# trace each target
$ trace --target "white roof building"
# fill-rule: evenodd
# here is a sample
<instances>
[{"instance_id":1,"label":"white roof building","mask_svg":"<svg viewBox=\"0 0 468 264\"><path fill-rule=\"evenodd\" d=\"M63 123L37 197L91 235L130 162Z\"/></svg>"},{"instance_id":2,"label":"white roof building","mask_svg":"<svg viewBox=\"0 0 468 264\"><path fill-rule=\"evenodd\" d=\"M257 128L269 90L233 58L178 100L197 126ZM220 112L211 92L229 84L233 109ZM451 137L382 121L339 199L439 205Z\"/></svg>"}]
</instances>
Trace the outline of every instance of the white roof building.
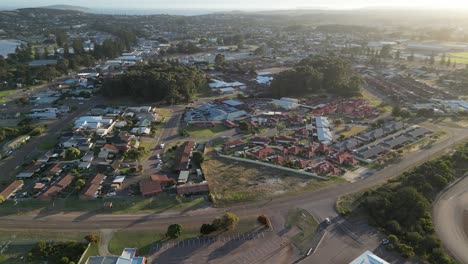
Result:
<instances>
[{"instance_id":1,"label":"white roof building","mask_svg":"<svg viewBox=\"0 0 468 264\"><path fill-rule=\"evenodd\" d=\"M331 131L327 128L322 127L318 127L317 130L317 137L320 142L324 144L329 144L332 142L333 138Z\"/></svg>"},{"instance_id":2,"label":"white roof building","mask_svg":"<svg viewBox=\"0 0 468 264\"><path fill-rule=\"evenodd\" d=\"M280 99L282 100L272 100L271 102L272 104L287 110L295 109L300 105L294 102L284 100Z\"/></svg>"},{"instance_id":3,"label":"white roof building","mask_svg":"<svg viewBox=\"0 0 468 264\"><path fill-rule=\"evenodd\" d=\"M390 263L382 259L376 255L369 251L366 251L358 257L349 264L390 264Z\"/></svg>"}]
</instances>

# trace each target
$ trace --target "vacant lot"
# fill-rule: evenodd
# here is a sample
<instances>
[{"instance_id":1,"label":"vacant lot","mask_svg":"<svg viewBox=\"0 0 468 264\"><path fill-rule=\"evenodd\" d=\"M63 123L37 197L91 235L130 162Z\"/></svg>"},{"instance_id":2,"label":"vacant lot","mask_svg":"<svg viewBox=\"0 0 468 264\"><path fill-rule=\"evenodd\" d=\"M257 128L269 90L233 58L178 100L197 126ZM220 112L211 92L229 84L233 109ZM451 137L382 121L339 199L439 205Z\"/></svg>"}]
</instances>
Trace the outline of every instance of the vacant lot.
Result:
<instances>
[{"instance_id":1,"label":"vacant lot","mask_svg":"<svg viewBox=\"0 0 468 264\"><path fill-rule=\"evenodd\" d=\"M190 136L193 137L212 137L221 132L225 131L226 129L227 128L223 125L221 124L217 124L213 127L207 128L200 128L189 125L185 129Z\"/></svg>"},{"instance_id":2,"label":"vacant lot","mask_svg":"<svg viewBox=\"0 0 468 264\"><path fill-rule=\"evenodd\" d=\"M215 205L220 206L225 206L233 204L256 201L260 201L271 197L296 193L319 188L333 183L340 180L338 178L327 181L318 181L307 176L275 169L267 167L263 167L246 163L229 160L217 157L213 154L206 154L205 161L202 165L205 176L210 185L210 190L215 199Z\"/></svg>"},{"instance_id":3,"label":"vacant lot","mask_svg":"<svg viewBox=\"0 0 468 264\"><path fill-rule=\"evenodd\" d=\"M339 127L337 127L337 132L341 134L339 135L344 135L346 138L354 136L366 130L369 127L360 125L356 125L351 127L350 126L349 130L345 130L343 126Z\"/></svg>"}]
</instances>

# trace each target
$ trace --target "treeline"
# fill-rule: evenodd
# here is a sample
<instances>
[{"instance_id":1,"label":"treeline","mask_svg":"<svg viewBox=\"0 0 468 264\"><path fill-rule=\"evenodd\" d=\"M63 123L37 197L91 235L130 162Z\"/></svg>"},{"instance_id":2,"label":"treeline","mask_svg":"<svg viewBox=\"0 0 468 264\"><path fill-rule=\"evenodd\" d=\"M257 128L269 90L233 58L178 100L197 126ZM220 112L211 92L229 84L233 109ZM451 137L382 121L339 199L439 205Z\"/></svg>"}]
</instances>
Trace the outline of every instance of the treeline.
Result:
<instances>
[{"instance_id":1,"label":"treeline","mask_svg":"<svg viewBox=\"0 0 468 264\"><path fill-rule=\"evenodd\" d=\"M350 32L363 33L367 33L372 32L375 30L373 28L364 26L352 25L328 24L330 25L321 25L316 27L316 31L327 33L345 33L349 34Z\"/></svg>"},{"instance_id":2,"label":"treeline","mask_svg":"<svg viewBox=\"0 0 468 264\"><path fill-rule=\"evenodd\" d=\"M293 96L302 96L314 93L328 93L348 97L360 95L360 91L363 81L360 76L353 71L349 62L343 59L336 57L331 57L313 56L302 60L291 70L284 71L275 77L271 85L271 92L274 97Z\"/></svg>"},{"instance_id":3,"label":"treeline","mask_svg":"<svg viewBox=\"0 0 468 264\"><path fill-rule=\"evenodd\" d=\"M202 49L198 47L195 43L189 42L181 42L179 43L171 46L167 51L167 53L174 54L174 53L191 54L197 53L202 51Z\"/></svg>"},{"instance_id":4,"label":"treeline","mask_svg":"<svg viewBox=\"0 0 468 264\"><path fill-rule=\"evenodd\" d=\"M130 97L147 101L165 100L169 103L188 102L199 92L207 88L207 80L205 74L201 71L194 67L183 66L177 63L159 62L154 61L144 65L139 65L132 67L125 73L114 78L104 82L102 89L104 95L110 97Z\"/></svg>"},{"instance_id":5,"label":"treeline","mask_svg":"<svg viewBox=\"0 0 468 264\"><path fill-rule=\"evenodd\" d=\"M388 246L408 258L416 256L430 263L439 264L449 264L456 263L444 251L440 241L434 234L431 212L431 205L437 194L451 182L463 174L456 172L466 171L468 167L468 142L450 156L446 155L436 160L427 162L395 179L391 180L388 184L374 190L365 192L360 206L365 209L370 217L370 222L384 230L392 244Z\"/></svg>"},{"instance_id":6,"label":"treeline","mask_svg":"<svg viewBox=\"0 0 468 264\"><path fill-rule=\"evenodd\" d=\"M85 250L87 246L86 244L73 241L67 242L51 242L39 241L31 250L28 254L27 259L29 261L39 261L39 260L54 264L73 264L77 263L79 259Z\"/></svg>"}]
</instances>

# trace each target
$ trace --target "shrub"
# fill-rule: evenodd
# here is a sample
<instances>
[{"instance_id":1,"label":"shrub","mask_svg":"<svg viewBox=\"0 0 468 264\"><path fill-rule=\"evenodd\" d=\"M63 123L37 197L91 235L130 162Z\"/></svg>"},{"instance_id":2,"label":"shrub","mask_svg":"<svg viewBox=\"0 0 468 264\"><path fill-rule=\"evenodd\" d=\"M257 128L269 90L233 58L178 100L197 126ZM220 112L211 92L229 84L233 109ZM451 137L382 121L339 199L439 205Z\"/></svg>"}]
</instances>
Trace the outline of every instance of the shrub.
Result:
<instances>
[{"instance_id":1,"label":"shrub","mask_svg":"<svg viewBox=\"0 0 468 264\"><path fill-rule=\"evenodd\" d=\"M267 215L264 214L260 215L257 219L257 220L259 223L268 227L271 227L271 223Z\"/></svg>"},{"instance_id":2,"label":"shrub","mask_svg":"<svg viewBox=\"0 0 468 264\"><path fill-rule=\"evenodd\" d=\"M211 233L217 230L216 229L212 224L202 224L201 228L200 229L200 233L206 235Z\"/></svg>"},{"instance_id":3,"label":"shrub","mask_svg":"<svg viewBox=\"0 0 468 264\"><path fill-rule=\"evenodd\" d=\"M88 236L85 236L86 241L88 241L90 243L96 244L99 240L99 236L97 234L93 233L90 234L86 235Z\"/></svg>"}]
</instances>

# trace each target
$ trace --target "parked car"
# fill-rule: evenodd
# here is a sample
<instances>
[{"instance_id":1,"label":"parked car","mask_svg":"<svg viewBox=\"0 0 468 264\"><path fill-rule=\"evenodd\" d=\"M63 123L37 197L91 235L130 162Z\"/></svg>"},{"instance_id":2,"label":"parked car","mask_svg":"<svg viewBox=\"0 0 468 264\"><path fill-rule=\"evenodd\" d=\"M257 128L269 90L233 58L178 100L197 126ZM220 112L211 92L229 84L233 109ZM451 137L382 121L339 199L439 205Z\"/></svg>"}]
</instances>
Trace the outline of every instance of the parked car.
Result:
<instances>
[{"instance_id":1,"label":"parked car","mask_svg":"<svg viewBox=\"0 0 468 264\"><path fill-rule=\"evenodd\" d=\"M330 225L331 224L331 220L329 218L325 218L325 220L324 220L327 225Z\"/></svg>"},{"instance_id":2,"label":"parked car","mask_svg":"<svg viewBox=\"0 0 468 264\"><path fill-rule=\"evenodd\" d=\"M391 242L387 239L382 239L382 244L385 245L389 244Z\"/></svg>"}]
</instances>

